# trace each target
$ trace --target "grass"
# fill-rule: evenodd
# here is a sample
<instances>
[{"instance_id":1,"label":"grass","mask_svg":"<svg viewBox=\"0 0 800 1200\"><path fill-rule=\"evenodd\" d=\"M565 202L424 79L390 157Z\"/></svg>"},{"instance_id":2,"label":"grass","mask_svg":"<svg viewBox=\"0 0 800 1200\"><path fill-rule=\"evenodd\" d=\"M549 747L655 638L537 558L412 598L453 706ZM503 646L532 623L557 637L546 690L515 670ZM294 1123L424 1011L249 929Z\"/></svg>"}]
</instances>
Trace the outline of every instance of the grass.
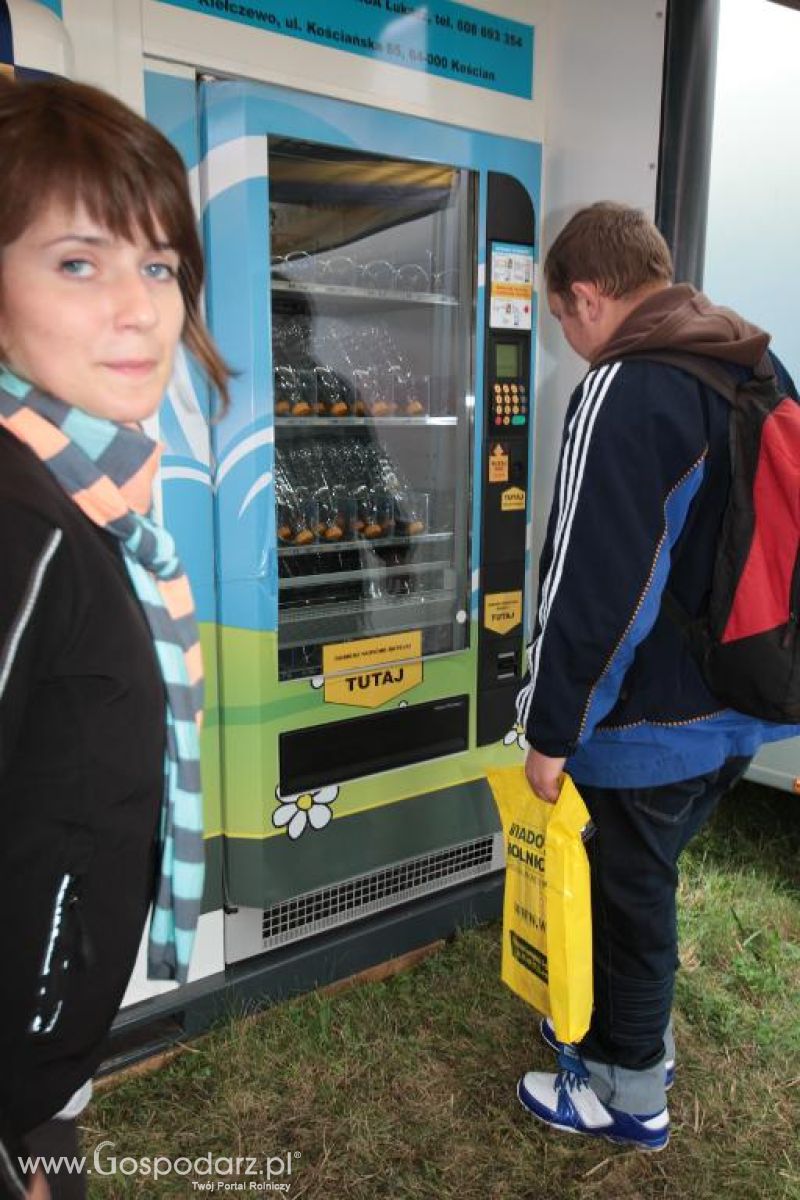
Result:
<instances>
[{"instance_id":1,"label":"grass","mask_svg":"<svg viewBox=\"0 0 800 1200\"><path fill-rule=\"evenodd\" d=\"M291 1183L290 1200L567 1200L600 1196L607 1200L798 1200L800 1193L800 799L743 783L683 858L680 972L676 1000L679 1076L670 1097L673 1139L662 1154L650 1156L551 1132L534 1122L516 1103L513 1084L525 1068L548 1069L553 1058L537 1038L536 1015L499 983L499 930L496 926L464 932L412 971L332 995L311 994L245 1019L235 1016L157 1071L122 1079L98 1096L84 1115L84 1146L89 1155L102 1142L114 1142L99 1153L107 1170L110 1156L283 1156L283 1175L273 1162L273 1180ZM118 1174L90 1180L90 1198L200 1196L188 1179L128 1177Z\"/></svg>"}]
</instances>

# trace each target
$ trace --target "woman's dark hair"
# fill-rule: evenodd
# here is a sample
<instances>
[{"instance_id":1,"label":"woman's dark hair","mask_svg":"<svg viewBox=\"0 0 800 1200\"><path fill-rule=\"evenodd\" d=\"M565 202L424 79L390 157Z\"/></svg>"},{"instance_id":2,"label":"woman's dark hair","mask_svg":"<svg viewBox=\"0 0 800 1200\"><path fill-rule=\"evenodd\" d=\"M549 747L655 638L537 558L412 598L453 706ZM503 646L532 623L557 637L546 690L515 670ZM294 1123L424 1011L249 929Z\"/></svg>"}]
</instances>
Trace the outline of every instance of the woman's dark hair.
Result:
<instances>
[{"instance_id":1,"label":"woman's dark hair","mask_svg":"<svg viewBox=\"0 0 800 1200\"><path fill-rule=\"evenodd\" d=\"M199 361L220 396L223 408L227 407L230 370L221 357L203 321L199 308L204 271L202 251L184 165L176 149L158 130L110 94L90 86L63 80L14 81L0 77L0 162L3 166L0 187L0 250L16 240L36 218L43 206L56 199L69 209L81 201L91 218L119 237L132 241L138 230L154 245L158 244L157 223L180 259L178 280L185 307L183 342Z\"/></svg>"}]
</instances>

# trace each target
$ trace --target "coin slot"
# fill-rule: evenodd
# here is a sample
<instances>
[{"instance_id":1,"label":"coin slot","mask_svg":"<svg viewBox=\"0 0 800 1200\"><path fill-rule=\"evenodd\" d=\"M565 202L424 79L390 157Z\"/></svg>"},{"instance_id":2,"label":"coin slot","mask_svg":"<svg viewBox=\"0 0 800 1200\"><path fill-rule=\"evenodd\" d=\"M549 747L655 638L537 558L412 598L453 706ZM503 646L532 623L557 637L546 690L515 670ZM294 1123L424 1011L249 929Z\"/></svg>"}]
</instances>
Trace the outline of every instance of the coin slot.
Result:
<instances>
[{"instance_id":1,"label":"coin slot","mask_svg":"<svg viewBox=\"0 0 800 1200\"><path fill-rule=\"evenodd\" d=\"M505 651L497 654L497 679L502 680L512 678L517 675L517 655L515 651Z\"/></svg>"}]
</instances>

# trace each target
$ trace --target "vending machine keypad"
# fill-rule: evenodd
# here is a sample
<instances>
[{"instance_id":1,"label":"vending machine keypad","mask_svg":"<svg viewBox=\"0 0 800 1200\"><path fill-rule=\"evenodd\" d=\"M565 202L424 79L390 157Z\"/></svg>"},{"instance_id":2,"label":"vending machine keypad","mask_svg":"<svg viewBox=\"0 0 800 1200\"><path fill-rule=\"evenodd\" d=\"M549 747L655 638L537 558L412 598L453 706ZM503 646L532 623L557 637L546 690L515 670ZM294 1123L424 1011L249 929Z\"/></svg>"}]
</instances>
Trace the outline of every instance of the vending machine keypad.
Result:
<instances>
[{"instance_id":1,"label":"vending machine keypad","mask_svg":"<svg viewBox=\"0 0 800 1200\"><path fill-rule=\"evenodd\" d=\"M528 408L528 395L525 382L520 379L493 383L490 408L490 424L494 427L523 427L527 424Z\"/></svg>"}]
</instances>

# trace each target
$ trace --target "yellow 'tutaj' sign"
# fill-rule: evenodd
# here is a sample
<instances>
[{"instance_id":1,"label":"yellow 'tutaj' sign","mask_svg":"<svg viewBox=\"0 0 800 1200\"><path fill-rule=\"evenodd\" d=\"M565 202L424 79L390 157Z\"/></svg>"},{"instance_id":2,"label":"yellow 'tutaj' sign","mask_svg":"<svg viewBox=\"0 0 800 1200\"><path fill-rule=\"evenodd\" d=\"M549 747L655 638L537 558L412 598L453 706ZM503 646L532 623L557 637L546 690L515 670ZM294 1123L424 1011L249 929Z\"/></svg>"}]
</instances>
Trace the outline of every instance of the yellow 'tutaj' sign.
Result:
<instances>
[{"instance_id":1,"label":"yellow 'tutaj' sign","mask_svg":"<svg viewBox=\"0 0 800 1200\"><path fill-rule=\"evenodd\" d=\"M369 708L375 708L419 685L423 681L422 646L422 633L418 630L323 647L324 698L326 702ZM346 670L347 674L334 674Z\"/></svg>"},{"instance_id":2,"label":"yellow 'tutaj' sign","mask_svg":"<svg viewBox=\"0 0 800 1200\"><path fill-rule=\"evenodd\" d=\"M523 489L516 487L512 487L505 490L501 496L501 509L503 512L516 511L524 511L526 503L526 494Z\"/></svg>"},{"instance_id":3,"label":"yellow 'tutaj' sign","mask_svg":"<svg viewBox=\"0 0 800 1200\"><path fill-rule=\"evenodd\" d=\"M522 590L503 593L495 593L486 595L484 599L484 625L488 630L501 634L505 634L511 631L519 625L522 619Z\"/></svg>"}]
</instances>

